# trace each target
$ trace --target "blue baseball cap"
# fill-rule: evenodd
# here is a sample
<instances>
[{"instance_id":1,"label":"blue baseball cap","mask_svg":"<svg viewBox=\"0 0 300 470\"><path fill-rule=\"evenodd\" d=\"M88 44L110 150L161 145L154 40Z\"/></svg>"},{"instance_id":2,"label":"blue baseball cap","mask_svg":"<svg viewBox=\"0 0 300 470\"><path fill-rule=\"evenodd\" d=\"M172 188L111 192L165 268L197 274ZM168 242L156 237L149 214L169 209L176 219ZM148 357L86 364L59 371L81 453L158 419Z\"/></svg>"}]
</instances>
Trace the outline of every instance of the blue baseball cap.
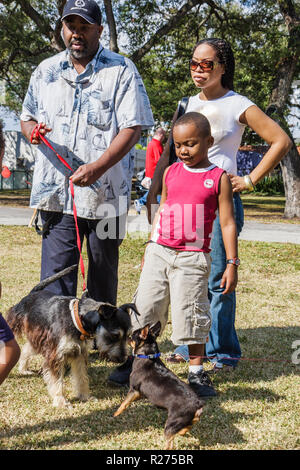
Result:
<instances>
[{"instance_id":1,"label":"blue baseball cap","mask_svg":"<svg viewBox=\"0 0 300 470\"><path fill-rule=\"evenodd\" d=\"M68 16L73 15L77 15L83 18L91 24L97 24L101 25L101 11L97 3L93 0L69 0L65 5L62 16L61 20L64 20Z\"/></svg>"}]
</instances>

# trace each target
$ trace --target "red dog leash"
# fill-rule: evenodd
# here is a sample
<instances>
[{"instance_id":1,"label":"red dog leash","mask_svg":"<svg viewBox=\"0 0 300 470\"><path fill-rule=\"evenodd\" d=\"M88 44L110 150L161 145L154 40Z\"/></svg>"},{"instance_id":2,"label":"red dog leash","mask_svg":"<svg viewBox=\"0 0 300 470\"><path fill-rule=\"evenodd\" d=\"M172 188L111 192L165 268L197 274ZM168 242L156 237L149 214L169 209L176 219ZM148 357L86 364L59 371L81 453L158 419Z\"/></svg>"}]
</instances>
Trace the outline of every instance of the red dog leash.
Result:
<instances>
[{"instance_id":1,"label":"red dog leash","mask_svg":"<svg viewBox=\"0 0 300 470\"><path fill-rule=\"evenodd\" d=\"M82 250L80 238L79 231L77 216L77 211L74 198L74 185L71 179L69 180L70 191L73 203L73 212L76 231L77 241L77 245L79 253L80 261L80 267L83 280L83 291L86 290L85 273L84 264L81 251ZM32 143L33 138L40 138L44 144L54 152L57 157L64 165L67 168L73 172L74 171L62 156L58 154L49 142L40 132L41 124L37 124L33 129L31 134L30 141Z\"/></svg>"}]
</instances>

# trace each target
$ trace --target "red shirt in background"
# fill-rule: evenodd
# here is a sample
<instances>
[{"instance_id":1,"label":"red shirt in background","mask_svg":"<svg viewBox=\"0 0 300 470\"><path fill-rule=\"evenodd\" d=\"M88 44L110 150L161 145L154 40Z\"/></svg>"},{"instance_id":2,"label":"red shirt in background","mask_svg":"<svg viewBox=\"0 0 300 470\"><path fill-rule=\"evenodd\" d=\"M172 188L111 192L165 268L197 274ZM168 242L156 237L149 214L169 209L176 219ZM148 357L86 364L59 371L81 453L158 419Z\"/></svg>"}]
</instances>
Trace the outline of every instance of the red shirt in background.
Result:
<instances>
[{"instance_id":1,"label":"red shirt in background","mask_svg":"<svg viewBox=\"0 0 300 470\"><path fill-rule=\"evenodd\" d=\"M153 138L148 145L146 152L146 161L145 176L151 178L152 180L156 166L156 165L163 151L163 147L161 142L157 139Z\"/></svg>"}]
</instances>

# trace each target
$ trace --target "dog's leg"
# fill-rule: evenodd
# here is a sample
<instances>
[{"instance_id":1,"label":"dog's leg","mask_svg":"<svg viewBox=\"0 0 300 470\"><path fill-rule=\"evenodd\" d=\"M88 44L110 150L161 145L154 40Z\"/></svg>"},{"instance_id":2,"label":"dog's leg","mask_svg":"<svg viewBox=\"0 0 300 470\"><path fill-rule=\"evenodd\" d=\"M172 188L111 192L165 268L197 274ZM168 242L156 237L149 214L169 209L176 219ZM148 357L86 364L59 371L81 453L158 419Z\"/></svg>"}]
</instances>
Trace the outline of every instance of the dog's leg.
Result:
<instances>
[{"instance_id":1,"label":"dog's leg","mask_svg":"<svg viewBox=\"0 0 300 470\"><path fill-rule=\"evenodd\" d=\"M28 370L28 363L31 357L36 354L36 353L29 342L27 342L23 347L22 349L20 358L19 363L19 373L23 375L31 375L35 372Z\"/></svg>"},{"instance_id":2,"label":"dog's leg","mask_svg":"<svg viewBox=\"0 0 300 470\"><path fill-rule=\"evenodd\" d=\"M165 450L173 450L174 443L174 439L175 435L169 435L167 438L165 435Z\"/></svg>"},{"instance_id":3,"label":"dog's leg","mask_svg":"<svg viewBox=\"0 0 300 470\"><path fill-rule=\"evenodd\" d=\"M192 426L187 426L183 428L178 432L178 435L183 436L188 432L189 432Z\"/></svg>"},{"instance_id":4,"label":"dog's leg","mask_svg":"<svg viewBox=\"0 0 300 470\"><path fill-rule=\"evenodd\" d=\"M129 406L132 402L141 398L141 396L140 392L135 390L130 390L125 399L122 403L118 409L114 414L114 418L115 417L119 415L129 407Z\"/></svg>"},{"instance_id":5,"label":"dog's leg","mask_svg":"<svg viewBox=\"0 0 300 470\"><path fill-rule=\"evenodd\" d=\"M57 372L53 372L49 366L44 366L43 371L43 376L47 386L48 391L50 396L53 400L53 407L68 407L72 408L71 404L67 401L63 394L63 379L64 369L63 362Z\"/></svg>"},{"instance_id":6,"label":"dog's leg","mask_svg":"<svg viewBox=\"0 0 300 470\"><path fill-rule=\"evenodd\" d=\"M70 364L71 364L72 378L73 386L76 398L82 401L87 401L89 397L89 381L87 371L87 361L84 355L80 355L80 356L72 360Z\"/></svg>"}]
</instances>

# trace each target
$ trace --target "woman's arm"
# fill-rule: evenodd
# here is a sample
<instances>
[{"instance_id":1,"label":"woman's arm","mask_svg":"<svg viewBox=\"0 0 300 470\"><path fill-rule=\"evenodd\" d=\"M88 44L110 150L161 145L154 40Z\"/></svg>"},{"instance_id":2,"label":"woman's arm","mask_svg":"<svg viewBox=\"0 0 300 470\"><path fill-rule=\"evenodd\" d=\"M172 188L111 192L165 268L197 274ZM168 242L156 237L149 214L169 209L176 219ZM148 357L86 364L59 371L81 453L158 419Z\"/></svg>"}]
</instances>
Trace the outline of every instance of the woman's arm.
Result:
<instances>
[{"instance_id":1,"label":"woman's arm","mask_svg":"<svg viewBox=\"0 0 300 470\"><path fill-rule=\"evenodd\" d=\"M280 161L288 152L291 147L292 143L290 139L283 129L273 120L264 113L261 109L254 105L249 107L240 117L240 122L247 125L265 141L269 144L270 147L260 163L249 175L254 186L273 169L277 166ZM230 177L234 192L239 192L248 189L244 178L230 174Z\"/></svg>"},{"instance_id":2,"label":"woman's arm","mask_svg":"<svg viewBox=\"0 0 300 470\"><path fill-rule=\"evenodd\" d=\"M221 177L219 194L218 198L219 214L220 224L222 232L222 236L226 253L226 259L238 258L238 252L237 233L234 212L231 182L227 174L223 173ZM231 293L237 285L238 277L237 271L238 267L233 264L227 264L226 268L223 274L220 285L221 288L225 288L223 294Z\"/></svg>"}]
</instances>

